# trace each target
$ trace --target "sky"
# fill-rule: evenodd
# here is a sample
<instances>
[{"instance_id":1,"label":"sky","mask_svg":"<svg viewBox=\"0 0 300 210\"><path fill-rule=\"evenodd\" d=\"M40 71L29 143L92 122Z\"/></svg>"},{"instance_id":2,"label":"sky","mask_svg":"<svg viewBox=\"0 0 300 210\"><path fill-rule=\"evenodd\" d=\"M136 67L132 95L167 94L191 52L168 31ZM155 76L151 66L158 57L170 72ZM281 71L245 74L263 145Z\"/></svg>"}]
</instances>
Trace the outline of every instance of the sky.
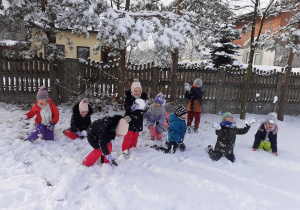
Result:
<instances>
[{"instance_id":1,"label":"sky","mask_svg":"<svg viewBox=\"0 0 300 210\"><path fill-rule=\"evenodd\" d=\"M284 121L278 121L279 130L278 137L278 156L262 150L252 151L254 136L260 123L265 120L266 115L246 114L246 118L255 117L257 121L251 127L247 134L237 136L235 148L236 162L232 163L225 158L215 162L210 159L204 149L209 144L214 147L216 140L215 130L211 127L213 122L220 123L222 115L216 114L202 114L199 133L186 134L184 142L187 148L185 152L178 151L173 154L164 154L148 147L155 144L160 145L162 141L151 141L149 131L144 124L144 130L140 134L137 147L131 151L130 159L125 159L121 152L122 138L118 138L113 141L112 156L116 158L117 166L97 162L91 167L86 167L81 164L83 160L92 150L86 138L73 140L67 138L61 131L69 127L72 105L66 104L58 106L60 113L60 119L55 129L55 141L38 141L33 143L23 140L34 129L34 119L19 122L19 118L29 110L13 104L0 103L0 209L18 210L37 209L49 210L56 209L84 210L89 209L114 210L122 209L141 210L160 210L205 209L218 210L237 209L294 210L299 209L300 197L300 185L299 178L300 170L299 135L300 116L284 116ZM108 107L108 113L96 113L92 115L92 121L107 116L125 113L121 111L117 111L112 107ZM239 119L239 114L233 114L238 127L244 127L244 121ZM167 132L163 132L163 141L167 139Z\"/></svg>"}]
</instances>

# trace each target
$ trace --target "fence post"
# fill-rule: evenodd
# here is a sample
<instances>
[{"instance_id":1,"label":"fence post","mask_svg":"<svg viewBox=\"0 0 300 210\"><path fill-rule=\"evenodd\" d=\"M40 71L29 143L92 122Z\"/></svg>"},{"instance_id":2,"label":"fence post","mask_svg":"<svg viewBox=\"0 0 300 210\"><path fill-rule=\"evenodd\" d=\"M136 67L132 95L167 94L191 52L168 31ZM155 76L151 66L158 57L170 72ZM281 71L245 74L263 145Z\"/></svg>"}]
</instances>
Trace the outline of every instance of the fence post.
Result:
<instances>
[{"instance_id":1,"label":"fence post","mask_svg":"<svg viewBox=\"0 0 300 210\"><path fill-rule=\"evenodd\" d=\"M152 67L151 78L152 76L151 92L150 96L151 98L155 98L158 85L158 83L160 80L159 75L159 71L158 67Z\"/></svg>"},{"instance_id":2,"label":"fence post","mask_svg":"<svg viewBox=\"0 0 300 210\"><path fill-rule=\"evenodd\" d=\"M221 104L221 98L223 91L223 79L225 76L225 71L224 66L222 66L218 69L218 73L216 74L217 78L216 81L217 79L217 84L216 88L217 88L216 93L215 108L215 112L213 113L217 114L219 113Z\"/></svg>"},{"instance_id":3,"label":"fence post","mask_svg":"<svg viewBox=\"0 0 300 210\"><path fill-rule=\"evenodd\" d=\"M277 100L276 103L274 103L273 111L276 112L277 112L279 99L280 95L280 91L283 81L283 75L284 77L283 73L284 69L282 68L281 72L276 71L278 72L276 72L277 78L277 84L275 94L277 96Z\"/></svg>"}]
</instances>

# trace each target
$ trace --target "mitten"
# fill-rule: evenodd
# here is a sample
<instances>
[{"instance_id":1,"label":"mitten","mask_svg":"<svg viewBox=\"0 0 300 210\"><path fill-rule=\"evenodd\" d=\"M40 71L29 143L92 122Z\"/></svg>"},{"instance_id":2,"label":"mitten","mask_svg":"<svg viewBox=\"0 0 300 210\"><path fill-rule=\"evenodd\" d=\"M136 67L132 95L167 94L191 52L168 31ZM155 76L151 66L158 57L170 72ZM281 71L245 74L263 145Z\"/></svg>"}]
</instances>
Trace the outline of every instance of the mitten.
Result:
<instances>
[{"instance_id":1,"label":"mitten","mask_svg":"<svg viewBox=\"0 0 300 210\"><path fill-rule=\"evenodd\" d=\"M114 160L116 159L110 155L112 154L109 154L105 156L108 161L109 161L111 165L116 165L117 167L117 164Z\"/></svg>"},{"instance_id":2,"label":"mitten","mask_svg":"<svg viewBox=\"0 0 300 210\"><path fill-rule=\"evenodd\" d=\"M274 155L277 156L278 156L278 153L277 152L273 152Z\"/></svg>"},{"instance_id":3,"label":"mitten","mask_svg":"<svg viewBox=\"0 0 300 210\"><path fill-rule=\"evenodd\" d=\"M52 131L54 128L55 124L56 123L52 122L47 125L47 129Z\"/></svg>"},{"instance_id":4,"label":"mitten","mask_svg":"<svg viewBox=\"0 0 300 210\"><path fill-rule=\"evenodd\" d=\"M131 110L134 111L139 108L139 104L134 103L131 107Z\"/></svg>"},{"instance_id":5,"label":"mitten","mask_svg":"<svg viewBox=\"0 0 300 210\"><path fill-rule=\"evenodd\" d=\"M221 128L221 126L219 124L215 123L213 123L212 126L214 128L217 130L220 130Z\"/></svg>"},{"instance_id":6,"label":"mitten","mask_svg":"<svg viewBox=\"0 0 300 210\"><path fill-rule=\"evenodd\" d=\"M22 115L19 120L20 121L26 120L27 119L27 115Z\"/></svg>"},{"instance_id":7,"label":"mitten","mask_svg":"<svg viewBox=\"0 0 300 210\"><path fill-rule=\"evenodd\" d=\"M79 131L76 132L77 136L79 136L80 137L84 135Z\"/></svg>"},{"instance_id":8,"label":"mitten","mask_svg":"<svg viewBox=\"0 0 300 210\"><path fill-rule=\"evenodd\" d=\"M256 122L256 119L252 116L253 117L249 117L246 121L245 119L245 124L249 126L251 126L252 123Z\"/></svg>"},{"instance_id":9,"label":"mitten","mask_svg":"<svg viewBox=\"0 0 300 210\"><path fill-rule=\"evenodd\" d=\"M257 151L257 149L255 148L253 148L253 151Z\"/></svg>"}]
</instances>

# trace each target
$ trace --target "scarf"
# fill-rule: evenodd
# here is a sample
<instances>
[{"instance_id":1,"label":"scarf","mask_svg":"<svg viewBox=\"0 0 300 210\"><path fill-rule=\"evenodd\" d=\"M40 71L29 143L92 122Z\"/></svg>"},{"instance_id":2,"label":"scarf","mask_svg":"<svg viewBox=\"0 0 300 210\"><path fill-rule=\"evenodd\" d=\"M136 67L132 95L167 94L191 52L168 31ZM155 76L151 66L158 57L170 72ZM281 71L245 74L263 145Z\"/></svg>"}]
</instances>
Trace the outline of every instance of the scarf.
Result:
<instances>
[{"instance_id":1,"label":"scarf","mask_svg":"<svg viewBox=\"0 0 300 210\"><path fill-rule=\"evenodd\" d=\"M221 126L229 128L233 128L236 127L236 122L234 121L235 122L223 121L220 123L220 127Z\"/></svg>"},{"instance_id":2,"label":"scarf","mask_svg":"<svg viewBox=\"0 0 300 210\"><path fill-rule=\"evenodd\" d=\"M266 136L264 140L264 143L267 143L269 140L269 133L274 130L276 126L275 126L270 130L269 131L264 123L264 126L266 130Z\"/></svg>"}]
</instances>

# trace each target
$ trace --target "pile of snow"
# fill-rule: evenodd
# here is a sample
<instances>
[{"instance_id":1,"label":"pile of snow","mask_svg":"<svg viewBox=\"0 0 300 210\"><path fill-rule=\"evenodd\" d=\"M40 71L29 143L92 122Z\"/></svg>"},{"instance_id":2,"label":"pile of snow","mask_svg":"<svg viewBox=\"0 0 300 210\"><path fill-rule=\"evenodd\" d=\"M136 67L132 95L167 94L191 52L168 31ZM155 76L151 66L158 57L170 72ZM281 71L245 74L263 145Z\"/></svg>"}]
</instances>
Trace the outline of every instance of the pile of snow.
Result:
<instances>
[{"instance_id":1,"label":"pile of snow","mask_svg":"<svg viewBox=\"0 0 300 210\"><path fill-rule=\"evenodd\" d=\"M300 182L298 181L300 172L299 137L300 116L285 116L285 122L279 122L278 145L278 157L264 151L255 152L251 149L256 131L261 121L265 119L266 115L247 114L247 117L254 116L257 120L246 135L237 136L235 150L236 162L232 163L223 157L217 162L212 161L203 149L209 144L215 145L216 137L213 127L212 122L220 122L221 115L202 114L199 133L186 134L185 143L187 148L185 152L178 151L174 154L163 154L147 146L162 143L158 141L150 141L149 131L144 125L144 131L140 135L137 148L132 150L130 159L125 159L121 154L122 138L117 138L113 143L113 149L112 156L117 158L118 167L112 166L98 162L90 168L81 165L82 160L93 150L86 139L73 141L64 136L62 131L69 127L71 115L71 107L64 105L59 106L60 119L55 129L55 141L41 141L32 143L21 140L34 129L34 119L27 121L19 121L20 116L28 111L15 105L0 103L0 205L0 209L99 209L103 210L120 209L156 209L160 210L173 209L266 209L274 210L290 209L298 209L300 201ZM244 126L244 121L238 119L238 115L234 114L238 127ZM104 116L101 112L92 115L93 121ZM125 112L115 112L111 109L108 115L123 114ZM167 138L168 133L164 132L163 141Z\"/></svg>"}]
</instances>

